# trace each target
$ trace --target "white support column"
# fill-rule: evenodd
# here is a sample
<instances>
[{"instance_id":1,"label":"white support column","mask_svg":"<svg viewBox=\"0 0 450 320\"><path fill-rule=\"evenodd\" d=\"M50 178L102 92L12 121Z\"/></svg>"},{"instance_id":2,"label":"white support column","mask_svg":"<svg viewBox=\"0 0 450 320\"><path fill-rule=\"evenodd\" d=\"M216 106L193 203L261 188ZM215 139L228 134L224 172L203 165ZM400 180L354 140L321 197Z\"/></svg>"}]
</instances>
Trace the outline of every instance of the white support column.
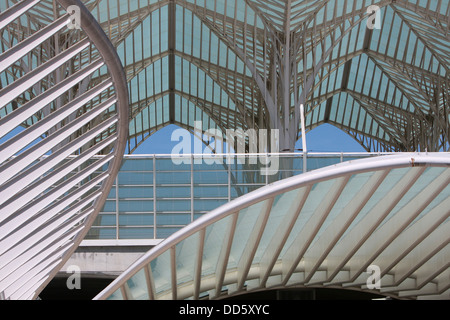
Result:
<instances>
[{"instance_id":1,"label":"white support column","mask_svg":"<svg viewBox=\"0 0 450 320\"><path fill-rule=\"evenodd\" d=\"M157 156L153 155L153 201L153 215L154 235L154 239L157 239L157 204L156 177L156 157Z\"/></svg>"},{"instance_id":2,"label":"white support column","mask_svg":"<svg viewBox=\"0 0 450 320\"><path fill-rule=\"evenodd\" d=\"M194 287L193 292L193 297L194 301L199 299L201 279L202 266L203 258L203 254L205 238L206 229L202 229L199 233L198 240L198 247L196 251L196 259L194 269L194 276L193 283Z\"/></svg>"},{"instance_id":3,"label":"white support column","mask_svg":"<svg viewBox=\"0 0 450 320\"><path fill-rule=\"evenodd\" d=\"M190 216L190 221L193 222L194 220L194 155L191 155L190 168Z\"/></svg>"},{"instance_id":4,"label":"white support column","mask_svg":"<svg viewBox=\"0 0 450 320\"><path fill-rule=\"evenodd\" d=\"M304 105L302 104L300 104L300 113L301 121L302 141L303 161L303 172L307 172L307 152L306 133L305 122L304 109Z\"/></svg>"},{"instance_id":5,"label":"white support column","mask_svg":"<svg viewBox=\"0 0 450 320\"><path fill-rule=\"evenodd\" d=\"M284 48L283 71L282 75L283 95L283 121L282 132L281 136L282 140L280 143L280 149L291 149L290 135L293 134L289 130L291 99L290 87L291 83L291 29L291 0L287 0L286 3L285 18L286 16L284 34L285 39ZM293 152L293 150L289 150L289 152Z\"/></svg>"}]
</instances>

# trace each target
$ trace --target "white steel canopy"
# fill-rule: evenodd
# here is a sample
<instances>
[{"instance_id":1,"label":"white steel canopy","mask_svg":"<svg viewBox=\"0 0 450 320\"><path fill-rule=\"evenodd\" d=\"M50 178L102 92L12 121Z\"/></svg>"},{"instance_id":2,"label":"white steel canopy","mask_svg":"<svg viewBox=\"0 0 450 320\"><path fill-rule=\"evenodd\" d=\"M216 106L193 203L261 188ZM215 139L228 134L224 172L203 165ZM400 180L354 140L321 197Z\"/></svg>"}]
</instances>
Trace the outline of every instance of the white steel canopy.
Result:
<instances>
[{"instance_id":1,"label":"white steel canopy","mask_svg":"<svg viewBox=\"0 0 450 320\"><path fill-rule=\"evenodd\" d=\"M0 56L0 289L1 299L34 299L68 259L86 234L103 204L118 172L125 149L128 127L128 93L122 67L118 56L103 31L79 0L61 0L57 2L33 1L24 0L0 12L0 30L2 37ZM102 83L91 83L91 77L97 73L107 73ZM78 15L72 17L72 12L67 10L71 4L78 11ZM76 19L76 28L67 28L72 19Z\"/></svg>"},{"instance_id":2,"label":"white steel canopy","mask_svg":"<svg viewBox=\"0 0 450 320\"><path fill-rule=\"evenodd\" d=\"M134 1L100 0L87 1L87 5L113 43L123 63L131 94L131 108L129 152L133 152L145 139L164 126L172 123L193 131L195 120L203 120L205 128L236 129L280 129L280 150L292 150L300 135L300 105L304 104L306 129L310 130L326 122L340 128L352 136L369 151L446 151L450 149L449 123L450 115L448 110L450 54L449 22L450 4L449 0L317 0L154 0Z\"/></svg>"},{"instance_id":3,"label":"white steel canopy","mask_svg":"<svg viewBox=\"0 0 450 320\"><path fill-rule=\"evenodd\" d=\"M450 155L445 153L431 154L412 153L352 161L320 169L274 183L243 196L205 215L159 244L148 252L94 299L215 299L260 290L291 287L318 287L345 288L373 292L392 297L415 299L432 298L450 299ZM380 288L370 287L368 271L373 265L380 269Z\"/></svg>"}]
</instances>

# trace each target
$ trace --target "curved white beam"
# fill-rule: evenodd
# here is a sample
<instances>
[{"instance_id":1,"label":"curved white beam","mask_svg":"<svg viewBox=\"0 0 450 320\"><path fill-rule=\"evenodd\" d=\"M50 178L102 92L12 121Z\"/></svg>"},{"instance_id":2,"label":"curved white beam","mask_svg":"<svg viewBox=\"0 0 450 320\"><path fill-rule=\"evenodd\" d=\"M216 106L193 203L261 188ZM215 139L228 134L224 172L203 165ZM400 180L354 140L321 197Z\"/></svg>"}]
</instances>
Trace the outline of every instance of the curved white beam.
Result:
<instances>
[{"instance_id":1,"label":"curved white beam","mask_svg":"<svg viewBox=\"0 0 450 320\"><path fill-rule=\"evenodd\" d=\"M32 27L20 37L20 41L1 54L2 71L16 74L13 82L2 83L0 108L4 116L0 121L1 134L0 163L0 292L3 299L35 299L44 287L67 260L88 231L105 200L121 164L128 130L128 93L121 63L115 51L98 24L79 0L62 0L54 3L54 13L63 12L61 16L48 17L48 23L33 33ZM22 21L24 12L27 18L32 17L33 1L22 1L1 14L12 21ZM74 31L64 28L70 15L63 11L70 5L76 5L80 10L80 31ZM109 76L103 83L86 87L92 76L102 66L106 68ZM46 53L27 67L28 58L35 49ZM53 42L54 38L62 37L61 33L65 33L66 45L63 50ZM85 58L94 50L98 56L93 60ZM25 65L18 73L15 68Z\"/></svg>"}]
</instances>

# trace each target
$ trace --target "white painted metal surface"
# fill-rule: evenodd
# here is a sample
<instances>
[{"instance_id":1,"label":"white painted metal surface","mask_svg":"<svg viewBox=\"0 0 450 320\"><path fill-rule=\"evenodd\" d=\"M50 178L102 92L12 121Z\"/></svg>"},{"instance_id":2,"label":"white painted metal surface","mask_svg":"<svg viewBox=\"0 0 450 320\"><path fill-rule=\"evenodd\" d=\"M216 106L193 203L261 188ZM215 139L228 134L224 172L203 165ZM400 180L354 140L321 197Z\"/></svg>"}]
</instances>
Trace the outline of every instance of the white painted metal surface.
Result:
<instances>
[{"instance_id":1,"label":"white painted metal surface","mask_svg":"<svg viewBox=\"0 0 450 320\"><path fill-rule=\"evenodd\" d=\"M291 287L327 287L367 291L397 298L424 299L450 299L450 246L450 208L450 156L446 153L421 154L411 153L345 162L273 183L241 197L205 215L159 244L138 260L94 299L192 299L206 298L215 299L255 291ZM371 266L379 266L381 287L373 287L368 272Z\"/></svg>"}]
</instances>

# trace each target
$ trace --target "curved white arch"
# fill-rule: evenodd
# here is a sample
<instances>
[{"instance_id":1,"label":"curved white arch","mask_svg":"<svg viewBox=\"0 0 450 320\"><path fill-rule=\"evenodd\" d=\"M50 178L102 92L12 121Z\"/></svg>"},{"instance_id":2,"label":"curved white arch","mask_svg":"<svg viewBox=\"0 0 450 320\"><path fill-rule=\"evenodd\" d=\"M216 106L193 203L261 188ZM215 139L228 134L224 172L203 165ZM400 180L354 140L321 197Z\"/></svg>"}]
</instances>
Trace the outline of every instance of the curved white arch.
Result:
<instances>
[{"instance_id":1,"label":"curved white arch","mask_svg":"<svg viewBox=\"0 0 450 320\"><path fill-rule=\"evenodd\" d=\"M0 299L34 299L65 263L85 236L106 199L122 161L128 132L128 93L122 66L113 47L96 21L79 0L58 0L59 4L55 2L54 14L63 13L57 19L45 10L41 10L44 20L35 22L40 25L35 30L28 28L23 40L17 43L12 42L7 51L0 53L1 71L14 76L10 82L3 77L0 92L0 130L0 253ZM26 22L30 10L43 8L29 7L22 11L24 0L0 14L0 21L7 14L11 25L6 25L7 33ZM109 77L100 83L90 84L90 78L101 68L108 69ZM79 29L75 30L68 28L71 13L66 11L71 5L79 9L76 23ZM68 39L64 45L53 43L60 38ZM41 60L32 60L37 53L41 54ZM93 59L85 59L91 53Z\"/></svg>"},{"instance_id":2,"label":"curved white arch","mask_svg":"<svg viewBox=\"0 0 450 320\"><path fill-rule=\"evenodd\" d=\"M277 182L245 195L205 215L171 236L148 252L94 299L180 299L219 298L258 290L294 286L339 287L369 291L401 298L449 298L450 216L450 156L445 153L429 154L411 153L348 162L314 171ZM381 288L372 288L367 271L372 264L380 268Z\"/></svg>"}]
</instances>

